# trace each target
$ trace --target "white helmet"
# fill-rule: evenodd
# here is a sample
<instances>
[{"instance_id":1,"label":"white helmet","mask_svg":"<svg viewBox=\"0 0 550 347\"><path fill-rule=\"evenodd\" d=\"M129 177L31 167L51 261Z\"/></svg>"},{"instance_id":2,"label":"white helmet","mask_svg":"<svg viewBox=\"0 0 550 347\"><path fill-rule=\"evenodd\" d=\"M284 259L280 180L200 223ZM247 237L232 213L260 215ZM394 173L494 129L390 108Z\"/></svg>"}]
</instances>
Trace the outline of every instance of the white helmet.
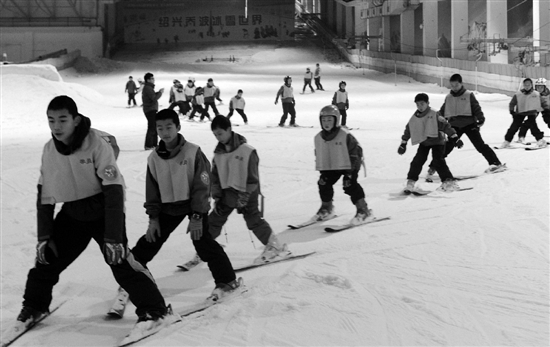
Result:
<instances>
[{"instance_id":1,"label":"white helmet","mask_svg":"<svg viewBox=\"0 0 550 347\"><path fill-rule=\"evenodd\" d=\"M189 77L188 80L189 81L193 83L195 83L195 78L193 77Z\"/></svg>"},{"instance_id":2,"label":"white helmet","mask_svg":"<svg viewBox=\"0 0 550 347\"><path fill-rule=\"evenodd\" d=\"M547 80L546 79L541 77L542 78L538 78L535 82L534 85L536 86L534 87L539 86L545 86L546 88L547 84Z\"/></svg>"}]
</instances>

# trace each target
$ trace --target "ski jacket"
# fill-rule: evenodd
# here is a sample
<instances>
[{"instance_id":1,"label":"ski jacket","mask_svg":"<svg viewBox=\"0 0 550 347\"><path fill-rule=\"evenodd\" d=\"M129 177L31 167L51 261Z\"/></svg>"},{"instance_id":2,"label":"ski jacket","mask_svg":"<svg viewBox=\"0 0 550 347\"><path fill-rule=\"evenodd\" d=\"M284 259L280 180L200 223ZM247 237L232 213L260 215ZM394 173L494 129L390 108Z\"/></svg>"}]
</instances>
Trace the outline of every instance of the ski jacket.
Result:
<instances>
[{"instance_id":1,"label":"ski jacket","mask_svg":"<svg viewBox=\"0 0 550 347\"><path fill-rule=\"evenodd\" d=\"M315 72L314 77L317 78L321 77L321 68L319 67L318 66L315 70Z\"/></svg>"},{"instance_id":2,"label":"ski jacket","mask_svg":"<svg viewBox=\"0 0 550 347\"><path fill-rule=\"evenodd\" d=\"M484 123L485 118L481 108L474 94L462 87L458 92L452 91L446 96L444 104L440 108L439 113L446 118L453 127L462 128L472 124L480 123Z\"/></svg>"},{"instance_id":3,"label":"ski jacket","mask_svg":"<svg viewBox=\"0 0 550 347\"><path fill-rule=\"evenodd\" d=\"M165 143L161 140L158 147L149 155L148 160L146 180L146 200L144 206L150 218L157 218L160 212L174 216L187 215L193 213L207 213L210 208L209 198L210 194L211 169L210 164L198 145L186 141L182 135L178 133L178 145L171 151L167 151Z\"/></svg>"},{"instance_id":4,"label":"ski jacket","mask_svg":"<svg viewBox=\"0 0 550 347\"><path fill-rule=\"evenodd\" d=\"M158 100L162 96L162 92L154 92L155 85L151 83L146 82L143 87L142 93L143 111L145 113L152 111L158 111Z\"/></svg>"},{"instance_id":5,"label":"ski jacket","mask_svg":"<svg viewBox=\"0 0 550 347\"><path fill-rule=\"evenodd\" d=\"M332 99L332 105L336 105L337 106L339 110L347 110L349 107L349 102L348 95L347 91L339 89L335 93Z\"/></svg>"},{"instance_id":6,"label":"ski jacket","mask_svg":"<svg viewBox=\"0 0 550 347\"><path fill-rule=\"evenodd\" d=\"M509 110L511 114L528 115L537 115L539 111L548 110L549 106L545 97L541 96L539 92L533 89L526 91L524 88L513 96L509 104Z\"/></svg>"},{"instance_id":7,"label":"ski jacket","mask_svg":"<svg viewBox=\"0 0 550 347\"><path fill-rule=\"evenodd\" d=\"M280 87L275 98L278 99L280 95L281 98L282 103L294 103L293 89L294 88L285 84Z\"/></svg>"},{"instance_id":8,"label":"ski jacket","mask_svg":"<svg viewBox=\"0 0 550 347\"><path fill-rule=\"evenodd\" d=\"M406 142L411 138L412 145L419 144L425 146L444 145L446 140L444 134L446 134L450 137L457 133L447 121L447 120L428 107L424 112L416 111L410 119L406 126L404 133L401 139Z\"/></svg>"},{"instance_id":9,"label":"ski jacket","mask_svg":"<svg viewBox=\"0 0 550 347\"><path fill-rule=\"evenodd\" d=\"M93 221L105 217L105 229L104 240L110 242L125 243L124 208L124 180L117 165L115 153L112 146L108 142L111 135L92 128L89 118L79 114L82 120L76 130L71 145L66 145L53 137L44 147L38 185L37 208L37 232L39 241L48 239L52 236L54 228L54 211L56 203L63 203L61 210L72 218L81 221Z\"/></svg>"},{"instance_id":10,"label":"ski jacket","mask_svg":"<svg viewBox=\"0 0 550 347\"><path fill-rule=\"evenodd\" d=\"M316 171L339 170L359 171L363 160L363 152L361 147L353 135L348 130L338 126L329 131L323 130L316 135L314 139L316 163Z\"/></svg>"},{"instance_id":11,"label":"ski jacket","mask_svg":"<svg viewBox=\"0 0 550 347\"><path fill-rule=\"evenodd\" d=\"M230 101L229 109L244 109L245 105L245 101L244 98L236 96L234 96Z\"/></svg>"},{"instance_id":12,"label":"ski jacket","mask_svg":"<svg viewBox=\"0 0 550 347\"><path fill-rule=\"evenodd\" d=\"M232 207L236 206L237 197L239 192L246 192L251 193L260 189L259 180L259 158L255 148L246 143L246 138L239 134L233 132L229 145L230 150L227 150L226 145L219 142L214 151L214 155L212 173L212 197L216 200L221 200L228 206Z\"/></svg>"},{"instance_id":13,"label":"ski jacket","mask_svg":"<svg viewBox=\"0 0 550 347\"><path fill-rule=\"evenodd\" d=\"M129 80L126 84L125 91L129 94L136 94L137 92L137 87L134 81L133 80Z\"/></svg>"}]
</instances>

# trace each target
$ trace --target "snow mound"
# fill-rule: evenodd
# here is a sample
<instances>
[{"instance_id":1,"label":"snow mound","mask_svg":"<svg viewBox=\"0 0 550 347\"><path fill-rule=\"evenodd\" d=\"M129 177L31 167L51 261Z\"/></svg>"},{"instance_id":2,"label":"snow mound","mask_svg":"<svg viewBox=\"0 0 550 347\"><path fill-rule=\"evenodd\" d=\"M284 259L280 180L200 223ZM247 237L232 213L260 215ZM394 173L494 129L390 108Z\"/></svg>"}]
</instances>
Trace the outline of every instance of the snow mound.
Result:
<instances>
[{"instance_id":1,"label":"snow mound","mask_svg":"<svg viewBox=\"0 0 550 347\"><path fill-rule=\"evenodd\" d=\"M33 77L40 77L40 78L52 81L61 82L62 79L56 68L54 66L45 64L15 64L11 65L0 65L1 76L14 75L24 75Z\"/></svg>"}]
</instances>

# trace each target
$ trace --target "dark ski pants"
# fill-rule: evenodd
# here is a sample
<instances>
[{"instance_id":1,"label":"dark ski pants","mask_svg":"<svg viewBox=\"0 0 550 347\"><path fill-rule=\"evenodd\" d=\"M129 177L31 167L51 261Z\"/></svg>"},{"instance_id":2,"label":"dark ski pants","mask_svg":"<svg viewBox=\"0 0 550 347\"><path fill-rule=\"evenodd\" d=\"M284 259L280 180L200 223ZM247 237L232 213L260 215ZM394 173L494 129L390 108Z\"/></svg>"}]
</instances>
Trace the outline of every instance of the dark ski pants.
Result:
<instances>
[{"instance_id":1,"label":"dark ski pants","mask_svg":"<svg viewBox=\"0 0 550 347\"><path fill-rule=\"evenodd\" d=\"M310 89L313 93L314 91L314 90L311 84L311 79L305 79L304 82L303 91L304 93L306 88L308 85Z\"/></svg>"},{"instance_id":2,"label":"dark ski pants","mask_svg":"<svg viewBox=\"0 0 550 347\"><path fill-rule=\"evenodd\" d=\"M212 237L209 231L209 225L208 216L205 212L203 216L203 232L202 237L198 240L193 240L193 244L197 253L202 260L207 263L216 284L223 283L228 283L235 280L236 276L231 263L227 255L223 249ZM160 250L163 244L166 242L170 235L181 223L185 219L186 215L173 216L163 213L159 214L159 220L161 232L161 237L157 236L155 242L147 242L145 235L140 238L132 251L137 261L144 265L151 261Z\"/></svg>"},{"instance_id":3,"label":"dark ski pants","mask_svg":"<svg viewBox=\"0 0 550 347\"><path fill-rule=\"evenodd\" d=\"M475 124L471 124L461 128L452 127L454 128L457 134L457 138L450 138L445 147L445 153L444 158L447 158L449 154L453 151L457 140L461 138L463 134L466 134L477 151L482 154L487 161L489 165L501 165L501 163L497 156L491 147L484 142L481 136L480 132L480 128ZM429 165L430 168L435 168L432 161Z\"/></svg>"},{"instance_id":4,"label":"dark ski pants","mask_svg":"<svg viewBox=\"0 0 550 347\"><path fill-rule=\"evenodd\" d=\"M189 102L185 101L178 101L171 103L170 107L168 108L173 110L177 105L179 109L179 111L182 115L186 115L187 113L191 108L189 105Z\"/></svg>"},{"instance_id":5,"label":"dark ski pants","mask_svg":"<svg viewBox=\"0 0 550 347\"><path fill-rule=\"evenodd\" d=\"M252 231L262 244L267 245L269 238L273 232L268 222L264 220L261 213L258 208L258 192L256 191L251 193L243 217L246 223L248 229ZM209 214L210 233L215 240L221 233L223 225L225 224L229 216L233 211L235 207L230 207L222 201L226 200L224 199L217 203L216 208Z\"/></svg>"},{"instance_id":6,"label":"dark ski pants","mask_svg":"<svg viewBox=\"0 0 550 347\"><path fill-rule=\"evenodd\" d=\"M538 115L517 115L513 116L513 121L510 127L505 135L505 140L511 142L516 132L520 129L519 137L525 137L528 128L537 141L543 138L544 134L538 127L536 121ZM523 130L524 126L525 128L524 132ZM526 116L528 118L525 120Z\"/></svg>"},{"instance_id":7,"label":"dark ski pants","mask_svg":"<svg viewBox=\"0 0 550 347\"><path fill-rule=\"evenodd\" d=\"M409 171L407 175L407 179L417 181L424 165L427 160L430 149L432 152L432 161L430 165L438 174L442 182L454 178L447 165L445 159L445 145L441 145L427 146L419 145L416 155L411 162Z\"/></svg>"},{"instance_id":8,"label":"dark ski pants","mask_svg":"<svg viewBox=\"0 0 550 347\"><path fill-rule=\"evenodd\" d=\"M234 110L241 115L242 118L245 123L247 123L248 122L246 114L245 114L243 109L231 109L227 117L229 120L233 115Z\"/></svg>"},{"instance_id":9,"label":"dark ski pants","mask_svg":"<svg viewBox=\"0 0 550 347\"><path fill-rule=\"evenodd\" d=\"M287 103L283 102L282 104L283 112L279 125L284 125L286 121L288 115L289 113L291 117L290 120L290 125L296 124L295 123L296 114L295 110L294 103Z\"/></svg>"},{"instance_id":10,"label":"dark ski pants","mask_svg":"<svg viewBox=\"0 0 550 347\"><path fill-rule=\"evenodd\" d=\"M322 85L320 81L321 79L321 77L315 77L314 79L317 91L318 90L324 90Z\"/></svg>"},{"instance_id":11,"label":"dark ski pants","mask_svg":"<svg viewBox=\"0 0 550 347\"><path fill-rule=\"evenodd\" d=\"M158 140L156 129L156 127L155 116L157 112L158 111L154 110L153 111L149 111L145 113L145 114L147 121L147 129L144 146L146 150L147 149L152 148L157 146Z\"/></svg>"},{"instance_id":12,"label":"dark ski pants","mask_svg":"<svg viewBox=\"0 0 550 347\"><path fill-rule=\"evenodd\" d=\"M322 202L329 202L333 200L334 192L333 186L340 178L342 176L350 172L345 170L332 170L328 171L320 171L320 177L318 183L319 191ZM350 196L351 202L355 205L358 200L366 198L364 192L361 186L357 181L358 177L358 171L351 171L351 181L349 187L343 187L344 193Z\"/></svg>"},{"instance_id":13,"label":"dark ski pants","mask_svg":"<svg viewBox=\"0 0 550 347\"><path fill-rule=\"evenodd\" d=\"M216 116L220 114L215 104L215 101L207 101L209 102L205 102L205 106L204 110L201 115L200 120L203 120L206 116L210 121L211 119L209 112L208 113L209 107L212 107L212 109Z\"/></svg>"},{"instance_id":14,"label":"dark ski pants","mask_svg":"<svg viewBox=\"0 0 550 347\"><path fill-rule=\"evenodd\" d=\"M345 109L339 109L339 111L341 115L341 125L346 125L347 119L347 110Z\"/></svg>"},{"instance_id":15,"label":"dark ski pants","mask_svg":"<svg viewBox=\"0 0 550 347\"><path fill-rule=\"evenodd\" d=\"M52 288L58 283L60 275L87 247L91 239L95 240L101 250L104 243L105 219L101 218L93 221L79 221L69 216L61 210L57 215L54 221L54 231L51 239L56 245L58 256L57 258L51 251L46 254L49 265L44 265L37 262L29 272L25 289L23 305L28 306L42 312L47 312L52 299ZM140 316L149 313L153 316L160 316L166 314L166 308L164 300L156 285L152 276L149 271L135 260L132 253L120 265L109 265L117 283L129 293L130 299L136 307L136 314ZM96 266L99 264L90 264L90 266Z\"/></svg>"},{"instance_id":16,"label":"dark ski pants","mask_svg":"<svg viewBox=\"0 0 550 347\"><path fill-rule=\"evenodd\" d=\"M203 109L202 105L194 104L192 106L192 111L190 115L189 114L189 118L191 121L194 117L196 113L200 113L202 115L203 111L204 113L204 107Z\"/></svg>"},{"instance_id":17,"label":"dark ski pants","mask_svg":"<svg viewBox=\"0 0 550 347\"><path fill-rule=\"evenodd\" d=\"M135 95L137 94L133 93L128 93L128 106L130 106L132 101L133 101L133 105L136 106L138 105L136 104Z\"/></svg>"}]
</instances>

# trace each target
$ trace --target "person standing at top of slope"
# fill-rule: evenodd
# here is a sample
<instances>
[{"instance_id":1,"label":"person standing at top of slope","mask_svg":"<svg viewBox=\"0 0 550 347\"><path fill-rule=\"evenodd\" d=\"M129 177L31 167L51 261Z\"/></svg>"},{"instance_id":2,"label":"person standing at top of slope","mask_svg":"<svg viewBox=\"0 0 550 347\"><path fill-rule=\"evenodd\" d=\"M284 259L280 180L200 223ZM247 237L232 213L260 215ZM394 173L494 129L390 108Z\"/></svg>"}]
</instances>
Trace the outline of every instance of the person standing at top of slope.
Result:
<instances>
[{"instance_id":1,"label":"person standing at top of slope","mask_svg":"<svg viewBox=\"0 0 550 347\"><path fill-rule=\"evenodd\" d=\"M298 126L295 122L296 115L295 106L296 105L293 93L292 79L289 75L284 78L284 83L277 92L275 102L275 106L278 102L280 96L281 97L283 112L283 114L279 123L279 127L284 127L288 114L290 114L290 127L296 127Z\"/></svg>"},{"instance_id":2,"label":"person standing at top of slope","mask_svg":"<svg viewBox=\"0 0 550 347\"><path fill-rule=\"evenodd\" d=\"M346 82L342 80L339 84L339 89L335 93L332 100L332 105L336 105L341 115L341 126L347 128L346 124L347 118L347 111L349 108L349 103L348 94L346 90L345 91L346 86Z\"/></svg>"},{"instance_id":3,"label":"person standing at top of slope","mask_svg":"<svg viewBox=\"0 0 550 347\"><path fill-rule=\"evenodd\" d=\"M321 79L321 69L319 63L317 63L314 75L314 80L316 85L316 89L319 90L324 91L323 87L320 81Z\"/></svg>"},{"instance_id":4,"label":"person standing at top of slope","mask_svg":"<svg viewBox=\"0 0 550 347\"><path fill-rule=\"evenodd\" d=\"M359 171L363 162L363 150L354 136L347 129L340 127L340 114L338 108L333 105L327 105L320 110L319 119L322 130L314 137L316 170L321 172L318 182L319 193L322 203L320 208L312 220L319 221L331 219L335 215L332 201L334 194L334 185L343 175L343 187L345 194L349 195L357 210L354 218L349 223L353 225L359 225L366 222L372 215L372 210L368 208L363 189L357 180Z\"/></svg>"},{"instance_id":5,"label":"person standing at top of slope","mask_svg":"<svg viewBox=\"0 0 550 347\"><path fill-rule=\"evenodd\" d=\"M444 103L439 110L439 114L445 117L457 134L456 138L450 139L445 148L445 159L449 155L456 146L456 143L464 133L470 140L478 152L482 154L489 164L489 168L484 171L487 173L494 173L506 170L506 166L502 164L491 147L487 145L481 137L480 130L485 121L485 117L474 93L464 88L462 84L462 78L460 74L453 74L450 78L451 91L446 97ZM434 161L429 164L428 174L426 180L431 181L432 177L435 172Z\"/></svg>"},{"instance_id":6,"label":"person standing at top of slope","mask_svg":"<svg viewBox=\"0 0 550 347\"><path fill-rule=\"evenodd\" d=\"M150 272L136 261L133 253L128 251L124 209L124 181L116 162L116 142L113 136L92 128L90 119L78 113L77 105L72 98L64 95L53 98L47 108L48 121L53 137L44 147L38 187L37 212L38 241L35 266L29 271L24 296L23 307L16 321L22 330L47 314L52 300L52 289L58 282L61 274L87 247L92 238L98 244L117 282L127 291L139 317L136 328L160 325L177 318L166 306L163 298ZM60 211L54 217L55 203L63 203Z\"/></svg>"},{"instance_id":7,"label":"person standing at top of slope","mask_svg":"<svg viewBox=\"0 0 550 347\"><path fill-rule=\"evenodd\" d=\"M310 89L313 94L315 91L312 86L311 83L311 82L313 78L313 73L309 70L311 69L307 68L304 77L304 84L302 94L306 93L305 92L306 87L309 86Z\"/></svg>"},{"instance_id":8,"label":"person standing at top of slope","mask_svg":"<svg viewBox=\"0 0 550 347\"><path fill-rule=\"evenodd\" d=\"M145 150L149 150L155 148L157 144L157 138L155 120L155 116L158 110L158 101L161 97L164 91L163 87L157 92L154 91L155 85L155 76L151 73L146 73L144 76L145 83L142 90L143 111L147 120L147 129L144 146Z\"/></svg>"},{"instance_id":9,"label":"person standing at top of slope","mask_svg":"<svg viewBox=\"0 0 550 347\"><path fill-rule=\"evenodd\" d=\"M201 115L200 119L202 122L206 116L210 121L211 119L208 111L210 106L211 107L216 116L220 114L217 109L215 102L216 97L219 95L219 89L215 86L212 78L209 78L207 84L204 88L204 102L205 108Z\"/></svg>"},{"instance_id":10,"label":"person standing at top of slope","mask_svg":"<svg viewBox=\"0 0 550 347\"><path fill-rule=\"evenodd\" d=\"M405 153L408 140L411 139L412 145L419 145L416 155L411 162L404 193L410 193L414 191L415 184L431 149L433 159L431 164L441 178L442 184L439 190L450 192L458 190L459 188L445 161L445 134L450 137L448 145L452 144L458 147L462 147L463 143L458 137L455 130L449 124L446 119L439 115L429 107L429 98L427 94L423 93L418 93L414 100L417 106L417 110L410 119L405 128L401 144L398 149L398 154L402 155Z\"/></svg>"},{"instance_id":11,"label":"person standing at top of slope","mask_svg":"<svg viewBox=\"0 0 550 347\"><path fill-rule=\"evenodd\" d=\"M247 226L256 236L265 247L261 255L254 260L255 264L267 263L283 259L291 255L286 244L281 244L267 221L263 217L258 208L258 199L260 194L259 159L256 149L249 145L243 136L232 131L231 122L227 117L217 116L212 121L211 128L214 135L219 142L215 148L212 169L212 197L215 202L214 208L208 216L210 231L214 240L219 236L230 214L236 209L238 214L242 214ZM198 255L191 261L186 263L186 267L194 266L201 260Z\"/></svg>"},{"instance_id":12,"label":"person standing at top of slope","mask_svg":"<svg viewBox=\"0 0 550 347\"><path fill-rule=\"evenodd\" d=\"M136 93L137 95L138 89L134 81L132 76L129 76L129 80L126 84L125 90L128 94L128 107L131 107L131 103L132 101L134 106L138 106L137 105L135 98Z\"/></svg>"}]
</instances>

